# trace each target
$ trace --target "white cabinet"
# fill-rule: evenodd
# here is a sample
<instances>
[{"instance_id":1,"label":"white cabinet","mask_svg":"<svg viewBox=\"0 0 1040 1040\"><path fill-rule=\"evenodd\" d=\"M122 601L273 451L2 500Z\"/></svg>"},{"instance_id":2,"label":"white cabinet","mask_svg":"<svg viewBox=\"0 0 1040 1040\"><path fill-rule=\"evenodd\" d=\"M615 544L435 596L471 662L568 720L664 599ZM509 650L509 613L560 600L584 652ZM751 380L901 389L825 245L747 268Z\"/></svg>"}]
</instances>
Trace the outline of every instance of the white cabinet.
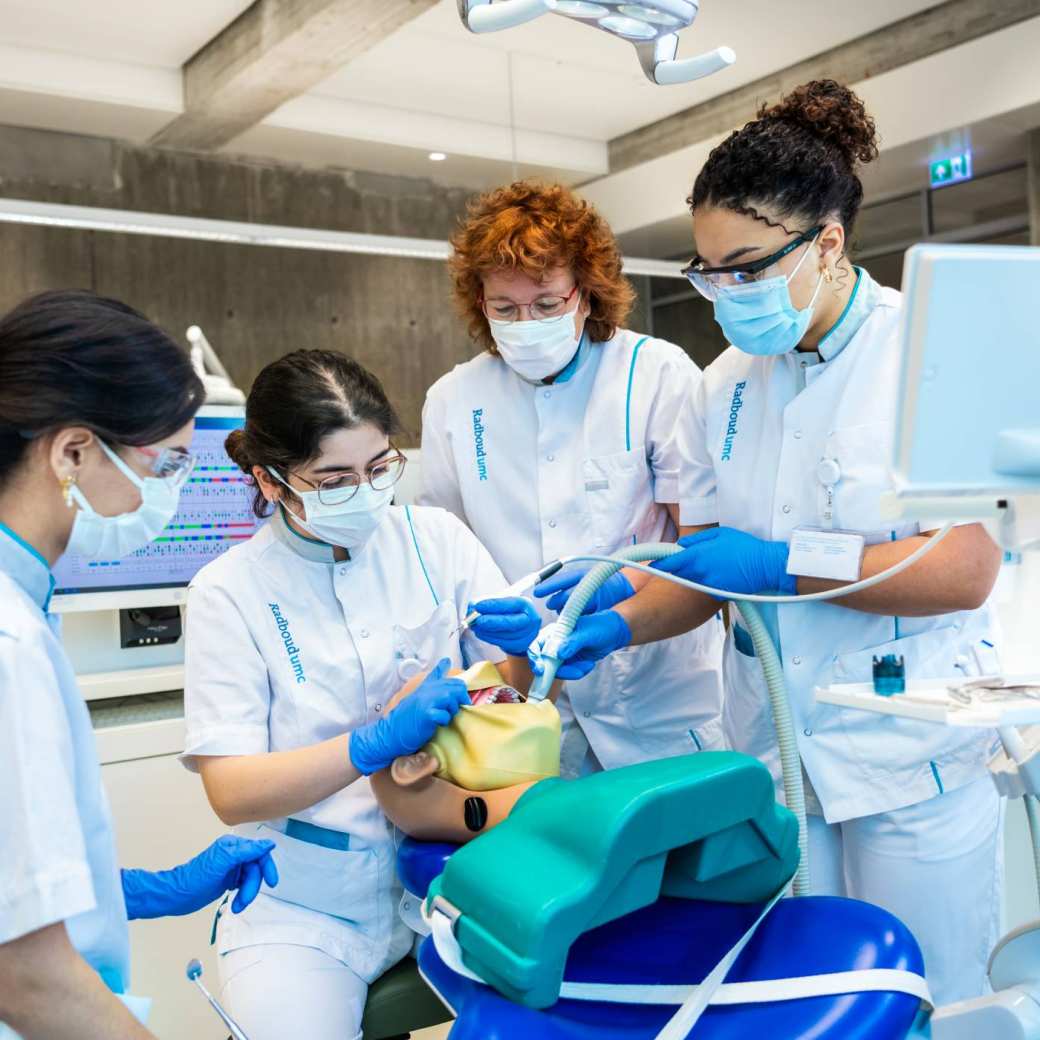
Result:
<instances>
[{"instance_id":1,"label":"white cabinet","mask_svg":"<svg viewBox=\"0 0 1040 1040\"><path fill-rule=\"evenodd\" d=\"M102 777L111 802L120 863L128 868L163 869L182 863L227 831L208 806L200 777L185 770L175 757L183 745L184 721L176 719L97 730ZM185 977L184 969L191 957L199 957L204 967L204 981L213 992L217 989L216 955L209 944L215 906L186 917L133 922L130 927L132 955L131 991L154 1000L149 1026L161 1040L225 1040L227 1032L196 988Z\"/></svg>"}]
</instances>

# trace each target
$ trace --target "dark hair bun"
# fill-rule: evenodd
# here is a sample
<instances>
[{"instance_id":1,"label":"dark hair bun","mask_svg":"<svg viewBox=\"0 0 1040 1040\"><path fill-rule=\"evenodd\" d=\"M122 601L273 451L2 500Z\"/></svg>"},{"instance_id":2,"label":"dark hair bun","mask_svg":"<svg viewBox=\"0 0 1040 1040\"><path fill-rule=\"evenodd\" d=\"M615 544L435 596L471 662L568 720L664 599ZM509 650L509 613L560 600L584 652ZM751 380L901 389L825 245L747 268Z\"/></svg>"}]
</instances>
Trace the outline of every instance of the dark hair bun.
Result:
<instances>
[{"instance_id":1,"label":"dark hair bun","mask_svg":"<svg viewBox=\"0 0 1040 1040\"><path fill-rule=\"evenodd\" d=\"M775 120L800 126L818 138L834 146L844 157L851 169L858 162L866 163L878 158L878 137L874 120L869 116L861 99L849 88L830 79L812 81L794 89L773 106L763 106L759 113L759 120Z\"/></svg>"},{"instance_id":2,"label":"dark hair bun","mask_svg":"<svg viewBox=\"0 0 1040 1040\"><path fill-rule=\"evenodd\" d=\"M247 475L251 475L253 464L248 451L244 429L235 429L230 432L225 441L225 451L234 463Z\"/></svg>"}]
</instances>

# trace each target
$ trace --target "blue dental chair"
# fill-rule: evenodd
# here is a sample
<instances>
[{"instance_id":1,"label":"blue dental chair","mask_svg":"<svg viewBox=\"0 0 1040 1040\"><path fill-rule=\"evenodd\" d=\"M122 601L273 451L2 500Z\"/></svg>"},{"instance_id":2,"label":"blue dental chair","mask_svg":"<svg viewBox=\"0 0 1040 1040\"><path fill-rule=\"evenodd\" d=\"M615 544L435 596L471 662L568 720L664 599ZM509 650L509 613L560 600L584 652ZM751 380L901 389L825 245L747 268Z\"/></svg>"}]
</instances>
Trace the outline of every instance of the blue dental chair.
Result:
<instances>
[{"instance_id":1,"label":"blue dental chair","mask_svg":"<svg viewBox=\"0 0 1040 1040\"><path fill-rule=\"evenodd\" d=\"M430 936L419 953L419 971L456 1017L450 1040L572 1040L593 1036L607 1040L653 1040L673 1015L681 997L668 1004L562 997L546 1005L545 991L522 980L531 964L537 977L545 976L546 937L564 940L563 982L684 989L702 981L763 911L768 899L740 897L742 872L762 881L778 863L791 865L790 814L773 804L772 783L760 762L730 753L690 755L690 769L673 759L663 780L660 762L597 775L617 780L544 781L541 824L534 819L539 807L522 799L505 822L456 852L455 846L405 841L399 852L399 873L406 890L422 899L431 893L428 910L445 891L474 927L459 928L464 964L497 983L495 987L458 973L442 957ZM829 897L783 899L772 907L726 976L726 986L874 968L924 975L922 954L907 928L885 910L859 901ZM700 1040L735 1040L759 1036L775 1040L896 1040L927 1035L927 1019L919 994L883 989L747 1003L712 1003L688 1035ZM493 901L521 873L544 898L546 920L531 926L529 911L511 923L509 896ZM578 835L557 863L537 844L544 837L557 852L568 832L540 834L548 807ZM596 799L604 784L630 781L635 791L645 777L652 790L636 799ZM577 823L573 799L584 793L586 783L590 805L610 805L608 816ZM518 835L535 850L527 863L504 855ZM760 807L747 813L723 811L727 791ZM496 977L492 965L503 949L516 970ZM571 876L559 866L585 854L588 862ZM610 831L611 814L637 826ZM761 806L765 789L779 828ZM655 844L648 858L631 846ZM484 892L471 893L490 872Z\"/></svg>"}]
</instances>

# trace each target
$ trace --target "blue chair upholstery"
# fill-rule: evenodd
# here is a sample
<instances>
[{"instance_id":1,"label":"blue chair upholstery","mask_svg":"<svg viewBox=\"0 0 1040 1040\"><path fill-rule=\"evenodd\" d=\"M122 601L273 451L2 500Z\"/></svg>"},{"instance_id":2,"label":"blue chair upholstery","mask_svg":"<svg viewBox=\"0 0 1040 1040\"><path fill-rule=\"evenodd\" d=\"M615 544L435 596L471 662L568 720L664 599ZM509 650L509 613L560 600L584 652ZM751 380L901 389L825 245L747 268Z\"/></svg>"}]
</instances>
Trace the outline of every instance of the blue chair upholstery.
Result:
<instances>
[{"instance_id":1,"label":"blue chair upholstery","mask_svg":"<svg viewBox=\"0 0 1040 1040\"><path fill-rule=\"evenodd\" d=\"M702 979L755 919L762 907L662 897L657 903L585 933L572 945L565 973L567 981L689 985ZM727 982L741 982L869 968L896 968L924 974L920 949L904 925L883 909L861 902L829 896L782 900L767 917L730 972ZM489 987L465 979L444 966L429 938L419 953L420 972L458 1015L450 1040L576 1040L594 1035L600 1040L647 1040L655 1035L674 1013L675 1008L563 1000L541 1012L511 1002ZM750 1037L795 1040L904 1040L915 1023L920 1001L907 994L885 992L810 998L785 1003L710 1007L696 1027L696 1040L745 1040ZM449 845L429 845L407 839L399 852L399 872L407 890L422 898L454 848Z\"/></svg>"}]
</instances>

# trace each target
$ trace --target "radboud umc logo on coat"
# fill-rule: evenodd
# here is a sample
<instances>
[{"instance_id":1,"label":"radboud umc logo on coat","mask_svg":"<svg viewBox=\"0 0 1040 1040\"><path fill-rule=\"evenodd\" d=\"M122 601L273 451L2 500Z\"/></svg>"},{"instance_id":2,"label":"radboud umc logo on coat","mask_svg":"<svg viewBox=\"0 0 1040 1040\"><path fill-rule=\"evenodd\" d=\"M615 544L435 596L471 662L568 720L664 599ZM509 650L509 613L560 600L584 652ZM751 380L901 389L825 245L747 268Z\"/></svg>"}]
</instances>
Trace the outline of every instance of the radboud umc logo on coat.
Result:
<instances>
[{"instance_id":1,"label":"radboud umc logo on coat","mask_svg":"<svg viewBox=\"0 0 1040 1040\"><path fill-rule=\"evenodd\" d=\"M729 461L732 456L733 445L737 431L739 412L743 405L743 393L746 387L746 381L741 381L735 385L728 418L728 423L721 456L721 461Z\"/></svg>"},{"instance_id":2,"label":"radboud umc logo on coat","mask_svg":"<svg viewBox=\"0 0 1040 1040\"><path fill-rule=\"evenodd\" d=\"M479 481L488 481L488 472L486 460L485 442L484 438L486 431L483 421L484 410L480 408L472 410L472 421L475 455Z\"/></svg>"}]
</instances>

